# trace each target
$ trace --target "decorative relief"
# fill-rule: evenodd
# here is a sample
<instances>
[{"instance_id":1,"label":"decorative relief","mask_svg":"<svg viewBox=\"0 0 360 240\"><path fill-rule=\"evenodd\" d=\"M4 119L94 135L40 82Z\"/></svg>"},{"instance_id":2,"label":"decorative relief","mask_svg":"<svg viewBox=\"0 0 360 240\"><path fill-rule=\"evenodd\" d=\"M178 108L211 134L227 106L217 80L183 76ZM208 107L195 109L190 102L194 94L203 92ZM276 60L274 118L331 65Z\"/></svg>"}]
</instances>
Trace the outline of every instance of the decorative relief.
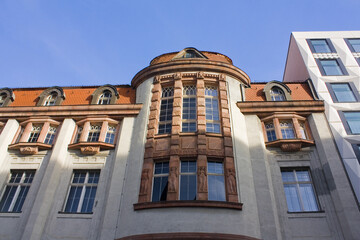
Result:
<instances>
[{"instance_id":1,"label":"decorative relief","mask_svg":"<svg viewBox=\"0 0 360 240\"><path fill-rule=\"evenodd\" d=\"M40 164L42 161L45 155L40 156L38 155L35 157L21 157L11 156L11 164Z\"/></svg>"},{"instance_id":2,"label":"decorative relief","mask_svg":"<svg viewBox=\"0 0 360 240\"><path fill-rule=\"evenodd\" d=\"M227 169L227 174L226 172L227 177L227 181L228 193L231 194L237 194L236 184L235 169Z\"/></svg>"},{"instance_id":3,"label":"decorative relief","mask_svg":"<svg viewBox=\"0 0 360 240\"><path fill-rule=\"evenodd\" d=\"M177 167L170 167L169 178L168 182L169 184L168 188L168 192L176 192L177 181L178 175Z\"/></svg>"},{"instance_id":4,"label":"decorative relief","mask_svg":"<svg viewBox=\"0 0 360 240\"><path fill-rule=\"evenodd\" d=\"M207 192L207 176L206 167L202 166L198 168L198 172L199 186L199 192Z\"/></svg>"},{"instance_id":5,"label":"decorative relief","mask_svg":"<svg viewBox=\"0 0 360 240\"><path fill-rule=\"evenodd\" d=\"M219 80L224 81L225 81L225 76L226 75L222 74L217 75L219 76Z\"/></svg>"},{"instance_id":6,"label":"decorative relief","mask_svg":"<svg viewBox=\"0 0 360 240\"><path fill-rule=\"evenodd\" d=\"M141 176L141 182L140 191L140 195L147 195L148 191L149 175L149 169L143 169Z\"/></svg>"},{"instance_id":7,"label":"decorative relief","mask_svg":"<svg viewBox=\"0 0 360 240\"><path fill-rule=\"evenodd\" d=\"M100 147L98 146L84 146L86 147L82 147L80 148L81 152L81 153L85 154L90 155L96 154L100 152Z\"/></svg>"},{"instance_id":8,"label":"decorative relief","mask_svg":"<svg viewBox=\"0 0 360 240\"><path fill-rule=\"evenodd\" d=\"M299 143L282 143L280 147L282 151L287 152L295 152L300 150L301 149L301 145L303 144Z\"/></svg>"},{"instance_id":9,"label":"decorative relief","mask_svg":"<svg viewBox=\"0 0 360 240\"><path fill-rule=\"evenodd\" d=\"M311 159L310 154L311 153L305 152L299 152L292 154L277 154L277 152L274 152L273 159L279 161L299 161L303 160L307 161Z\"/></svg>"},{"instance_id":10,"label":"decorative relief","mask_svg":"<svg viewBox=\"0 0 360 240\"><path fill-rule=\"evenodd\" d=\"M155 76L153 81L154 85L155 83L159 83L160 81L160 76Z\"/></svg>"},{"instance_id":11,"label":"decorative relief","mask_svg":"<svg viewBox=\"0 0 360 240\"><path fill-rule=\"evenodd\" d=\"M340 56L336 53L314 53L313 56L315 58L330 59L340 58L338 57Z\"/></svg>"},{"instance_id":12,"label":"decorative relief","mask_svg":"<svg viewBox=\"0 0 360 240\"><path fill-rule=\"evenodd\" d=\"M200 79L204 79L204 72L198 72L197 74L197 78Z\"/></svg>"},{"instance_id":13,"label":"decorative relief","mask_svg":"<svg viewBox=\"0 0 360 240\"><path fill-rule=\"evenodd\" d=\"M180 80L182 78L182 74L180 73L177 73L173 74L174 81L175 80Z\"/></svg>"},{"instance_id":14,"label":"decorative relief","mask_svg":"<svg viewBox=\"0 0 360 240\"><path fill-rule=\"evenodd\" d=\"M38 152L38 147L33 147L28 146L24 147L20 147L20 154L29 155L37 154Z\"/></svg>"}]
</instances>

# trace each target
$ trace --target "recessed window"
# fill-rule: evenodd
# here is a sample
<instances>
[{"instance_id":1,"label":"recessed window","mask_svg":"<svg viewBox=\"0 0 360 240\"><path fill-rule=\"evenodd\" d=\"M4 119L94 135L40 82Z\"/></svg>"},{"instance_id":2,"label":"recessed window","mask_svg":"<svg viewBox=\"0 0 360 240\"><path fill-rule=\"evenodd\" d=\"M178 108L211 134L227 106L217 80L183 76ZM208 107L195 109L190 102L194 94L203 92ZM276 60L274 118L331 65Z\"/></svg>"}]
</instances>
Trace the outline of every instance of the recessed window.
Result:
<instances>
[{"instance_id":1,"label":"recessed window","mask_svg":"<svg viewBox=\"0 0 360 240\"><path fill-rule=\"evenodd\" d=\"M360 112L339 112L341 117L342 116L343 116L342 121L343 119L343 123L348 134L360 134Z\"/></svg>"},{"instance_id":2,"label":"recessed window","mask_svg":"<svg viewBox=\"0 0 360 240\"><path fill-rule=\"evenodd\" d=\"M285 93L278 87L273 87L270 91L271 100L274 101L286 101Z\"/></svg>"},{"instance_id":3,"label":"recessed window","mask_svg":"<svg viewBox=\"0 0 360 240\"><path fill-rule=\"evenodd\" d=\"M169 162L156 162L154 165L154 171L152 199L152 202L165 201L167 197L168 180L169 172Z\"/></svg>"},{"instance_id":4,"label":"recessed window","mask_svg":"<svg viewBox=\"0 0 360 240\"><path fill-rule=\"evenodd\" d=\"M32 182L35 174L35 170L11 170L10 178L2 196L0 204L0 212L21 212L22 207L24 203Z\"/></svg>"},{"instance_id":5,"label":"recessed window","mask_svg":"<svg viewBox=\"0 0 360 240\"><path fill-rule=\"evenodd\" d=\"M56 101L58 96L58 93L57 92L53 92L45 99L44 104L44 106L52 106L56 105Z\"/></svg>"},{"instance_id":6,"label":"recessed window","mask_svg":"<svg viewBox=\"0 0 360 240\"><path fill-rule=\"evenodd\" d=\"M314 53L331 53L336 52L330 40L331 39L309 39L308 41L307 39L310 48L313 54Z\"/></svg>"},{"instance_id":7,"label":"recessed window","mask_svg":"<svg viewBox=\"0 0 360 240\"><path fill-rule=\"evenodd\" d=\"M348 74L340 59L316 59L318 66L322 75L325 76L333 76L348 75Z\"/></svg>"},{"instance_id":8,"label":"recessed window","mask_svg":"<svg viewBox=\"0 0 360 240\"><path fill-rule=\"evenodd\" d=\"M356 38L358 39L345 39L346 42L348 46L352 53L353 52L360 52L360 38Z\"/></svg>"},{"instance_id":9,"label":"recessed window","mask_svg":"<svg viewBox=\"0 0 360 240\"><path fill-rule=\"evenodd\" d=\"M305 122L299 122L300 138L303 139L308 139L308 134L307 134Z\"/></svg>"},{"instance_id":10,"label":"recessed window","mask_svg":"<svg viewBox=\"0 0 360 240\"><path fill-rule=\"evenodd\" d=\"M223 162L217 161L208 161L208 167L207 165L208 171L208 200L220 201L224 201L226 200L225 193L224 170Z\"/></svg>"},{"instance_id":11,"label":"recessed window","mask_svg":"<svg viewBox=\"0 0 360 240\"><path fill-rule=\"evenodd\" d=\"M101 129L101 125L99 124L91 124L90 127L88 135L87 142L98 142L99 140Z\"/></svg>"},{"instance_id":12,"label":"recessed window","mask_svg":"<svg viewBox=\"0 0 360 240\"><path fill-rule=\"evenodd\" d=\"M47 133L44 143L47 144L53 144L54 138L55 140L56 132L57 128L54 126L50 126Z\"/></svg>"},{"instance_id":13,"label":"recessed window","mask_svg":"<svg viewBox=\"0 0 360 240\"><path fill-rule=\"evenodd\" d=\"M293 126L293 122L291 121L280 121L280 127L283 140L284 139L293 139L295 138L295 134Z\"/></svg>"},{"instance_id":14,"label":"recessed window","mask_svg":"<svg viewBox=\"0 0 360 240\"><path fill-rule=\"evenodd\" d=\"M358 94L355 87L352 83L328 83L326 84L329 90L329 92L333 100L333 102L357 102L358 100Z\"/></svg>"},{"instance_id":15,"label":"recessed window","mask_svg":"<svg viewBox=\"0 0 360 240\"><path fill-rule=\"evenodd\" d=\"M196 86L192 85L188 85L190 86L184 86L183 91L183 98L182 119L182 132L195 132L196 130L196 121L197 117L196 102Z\"/></svg>"},{"instance_id":16,"label":"recessed window","mask_svg":"<svg viewBox=\"0 0 360 240\"><path fill-rule=\"evenodd\" d=\"M197 167L196 165L196 161L181 161L180 182L180 200L196 200L196 196L197 190L196 185L197 187L196 180L197 182L196 175L196 171Z\"/></svg>"},{"instance_id":17,"label":"recessed window","mask_svg":"<svg viewBox=\"0 0 360 240\"><path fill-rule=\"evenodd\" d=\"M319 211L317 200L313 185L309 171L306 169L282 169L281 171L284 188L288 209L289 212L300 212Z\"/></svg>"},{"instance_id":18,"label":"recessed window","mask_svg":"<svg viewBox=\"0 0 360 240\"><path fill-rule=\"evenodd\" d=\"M91 170L87 171L74 171L72 177L65 207L64 212L71 213L92 213L95 198L98 184L100 175L100 170Z\"/></svg>"},{"instance_id":19,"label":"recessed window","mask_svg":"<svg viewBox=\"0 0 360 240\"><path fill-rule=\"evenodd\" d=\"M167 133L171 133L172 125L172 121L173 101L174 91L173 87L164 87L162 90L161 104L160 109L159 126L158 133L161 134Z\"/></svg>"},{"instance_id":20,"label":"recessed window","mask_svg":"<svg viewBox=\"0 0 360 240\"><path fill-rule=\"evenodd\" d=\"M76 143L80 142L80 139L83 129L82 125L81 127L80 125L77 129L76 135L75 138L74 143Z\"/></svg>"},{"instance_id":21,"label":"recessed window","mask_svg":"<svg viewBox=\"0 0 360 240\"><path fill-rule=\"evenodd\" d=\"M99 97L98 102L99 105L106 105L110 104L112 95L110 91L109 90L105 90Z\"/></svg>"},{"instance_id":22,"label":"recessed window","mask_svg":"<svg viewBox=\"0 0 360 240\"><path fill-rule=\"evenodd\" d=\"M6 97L7 99L7 94L3 92L3 93L0 94L0 107L2 107L5 103Z\"/></svg>"},{"instance_id":23,"label":"recessed window","mask_svg":"<svg viewBox=\"0 0 360 240\"><path fill-rule=\"evenodd\" d=\"M206 86L205 89L205 96L206 116L206 132L215 133L220 133L220 125L219 108L218 95L218 91L216 87L214 86Z\"/></svg>"}]
</instances>

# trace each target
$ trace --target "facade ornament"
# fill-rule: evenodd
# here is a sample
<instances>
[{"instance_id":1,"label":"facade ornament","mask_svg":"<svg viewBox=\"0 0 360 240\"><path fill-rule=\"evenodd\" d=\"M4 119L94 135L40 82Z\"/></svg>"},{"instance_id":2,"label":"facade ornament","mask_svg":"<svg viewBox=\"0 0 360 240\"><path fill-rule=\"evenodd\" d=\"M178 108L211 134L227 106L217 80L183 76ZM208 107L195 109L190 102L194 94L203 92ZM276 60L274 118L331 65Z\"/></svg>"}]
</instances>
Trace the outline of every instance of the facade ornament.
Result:
<instances>
[{"instance_id":1,"label":"facade ornament","mask_svg":"<svg viewBox=\"0 0 360 240\"><path fill-rule=\"evenodd\" d=\"M299 143L282 143L280 147L282 151L287 152L296 152L300 150L301 148L301 144L302 146L301 142Z\"/></svg>"},{"instance_id":2,"label":"facade ornament","mask_svg":"<svg viewBox=\"0 0 360 240\"><path fill-rule=\"evenodd\" d=\"M149 169L143 169L141 176L141 182L140 191L140 195L147 195L148 190L149 174Z\"/></svg>"},{"instance_id":3,"label":"facade ornament","mask_svg":"<svg viewBox=\"0 0 360 240\"><path fill-rule=\"evenodd\" d=\"M81 153L89 155L93 155L99 153L100 151L100 147L94 146L84 146L86 147L81 147L81 149L80 147Z\"/></svg>"},{"instance_id":4,"label":"facade ornament","mask_svg":"<svg viewBox=\"0 0 360 240\"><path fill-rule=\"evenodd\" d=\"M199 185L199 192L207 192L207 178L206 167L202 166L203 167L199 167L198 173Z\"/></svg>"},{"instance_id":5,"label":"facade ornament","mask_svg":"<svg viewBox=\"0 0 360 240\"><path fill-rule=\"evenodd\" d=\"M236 187L236 183L235 170L233 169L228 169L227 172L227 178L228 188L229 194L236 194L237 192Z\"/></svg>"},{"instance_id":6,"label":"facade ornament","mask_svg":"<svg viewBox=\"0 0 360 240\"><path fill-rule=\"evenodd\" d=\"M219 80L221 81L225 81L225 75L223 74L219 74Z\"/></svg>"},{"instance_id":7,"label":"facade ornament","mask_svg":"<svg viewBox=\"0 0 360 240\"><path fill-rule=\"evenodd\" d=\"M170 170L169 174L169 178L168 182L169 182L168 192L176 192L177 180L178 176L177 167L171 167Z\"/></svg>"},{"instance_id":8,"label":"facade ornament","mask_svg":"<svg viewBox=\"0 0 360 240\"><path fill-rule=\"evenodd\" d=\"M27 146L25 147L20 147L20 153L26 155L30 155L37 154L38 152L38 147L33 147Z\"/></svg>"},{"instance_id":9,"label":"facade ornament","mask_svg":"<svg viewBox=\"0 0 360 240\"><path fill-rule=\"evenodd\" d=\"M182 74L180 73L174 73L173 76L174 80L180 80L182 78Z\"/></svg>"},{"instance_id":10,"label":"facade ornament","mask_svg":"<svg viewBox=\"0 0 360 240\"><path fill-rule=\"evenodd\" d=\"M197 74L197 78L200 79L204 79L204 72L198 72Z\"/></svg>"},{"instance_id":11,"label":"facade ornament","mask_svg":"<svg viewBox=\"0 0 360 240\"><path fill-rule=\"evenodd\" d=\"M153 81L154 85L155 83L159 83L160 81L160 76L155 76Z\"/></svg>"}]
</instances>

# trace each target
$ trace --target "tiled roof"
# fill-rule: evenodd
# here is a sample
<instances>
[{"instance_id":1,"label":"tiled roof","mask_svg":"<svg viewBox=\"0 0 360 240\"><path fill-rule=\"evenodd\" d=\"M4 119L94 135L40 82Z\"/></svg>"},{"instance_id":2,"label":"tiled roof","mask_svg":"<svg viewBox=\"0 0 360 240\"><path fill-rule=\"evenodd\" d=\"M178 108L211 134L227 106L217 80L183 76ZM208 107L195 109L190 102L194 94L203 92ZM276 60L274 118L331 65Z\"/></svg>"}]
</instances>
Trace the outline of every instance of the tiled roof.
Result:
<instances>
[{"instance_id":1,"label":"tiled roof","mask_svg":"<svg viewBox=\"0 0 360 240\"><path fill-rule=\"evenodd\" d=\"M64 87L63 90L65 94L65 100L60 105L89 105L91 101L91 94L99 87ZM40 95L46 88L32 88L34 89L28 88L30 89L13 89L15 96L15 101L8 106L35 106L38 100ZM122 86L115 86L117 89L120 97L115 104L135 104L135 89L130 87Z\"/></svg>"},{"instance_id":2,"label":"tiled roof","mask_svg":"<svg viewBox=\"0 0 360 240\"><path fill-rule=\"evenodd\" d=\"M296 101L299 100L314 100L310 89L308 84L306 83L285 83L289 88L291 91L291 98ZM265 88L266 83L251 83L251 88L249 88L245 89L246 93L246 101L266 101L265 97L265 93L263 92L264 86Z\"/></svg>"}]
</instances>

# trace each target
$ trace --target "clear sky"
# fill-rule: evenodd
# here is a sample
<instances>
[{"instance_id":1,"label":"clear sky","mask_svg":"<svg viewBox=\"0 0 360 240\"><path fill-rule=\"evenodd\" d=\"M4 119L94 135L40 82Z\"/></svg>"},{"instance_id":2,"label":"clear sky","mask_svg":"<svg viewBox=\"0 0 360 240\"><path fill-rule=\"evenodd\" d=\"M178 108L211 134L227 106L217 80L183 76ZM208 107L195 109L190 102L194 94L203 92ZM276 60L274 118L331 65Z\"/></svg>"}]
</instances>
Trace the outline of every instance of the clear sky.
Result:
<instances>
[{"instance_id":1,"label":"clear sky","mask_svg":"<svg viewBox=\"0 0 360 240\"><path fill-rule=\"evenodd\" d=\"M282 79L291 31L325 31L360 30L360 0L285 0L281 1L249 0L139 0L118 1L112 0L17 0L0 0L0 87L13 87L81 86L112 84L129 84L136 73L147 66L153 58L163 53L179 51L187 47L194 47L200 50L220 52L231 58L235 66L245 71L253 82L259 82Z\"/></svg>"}]
</instances>

